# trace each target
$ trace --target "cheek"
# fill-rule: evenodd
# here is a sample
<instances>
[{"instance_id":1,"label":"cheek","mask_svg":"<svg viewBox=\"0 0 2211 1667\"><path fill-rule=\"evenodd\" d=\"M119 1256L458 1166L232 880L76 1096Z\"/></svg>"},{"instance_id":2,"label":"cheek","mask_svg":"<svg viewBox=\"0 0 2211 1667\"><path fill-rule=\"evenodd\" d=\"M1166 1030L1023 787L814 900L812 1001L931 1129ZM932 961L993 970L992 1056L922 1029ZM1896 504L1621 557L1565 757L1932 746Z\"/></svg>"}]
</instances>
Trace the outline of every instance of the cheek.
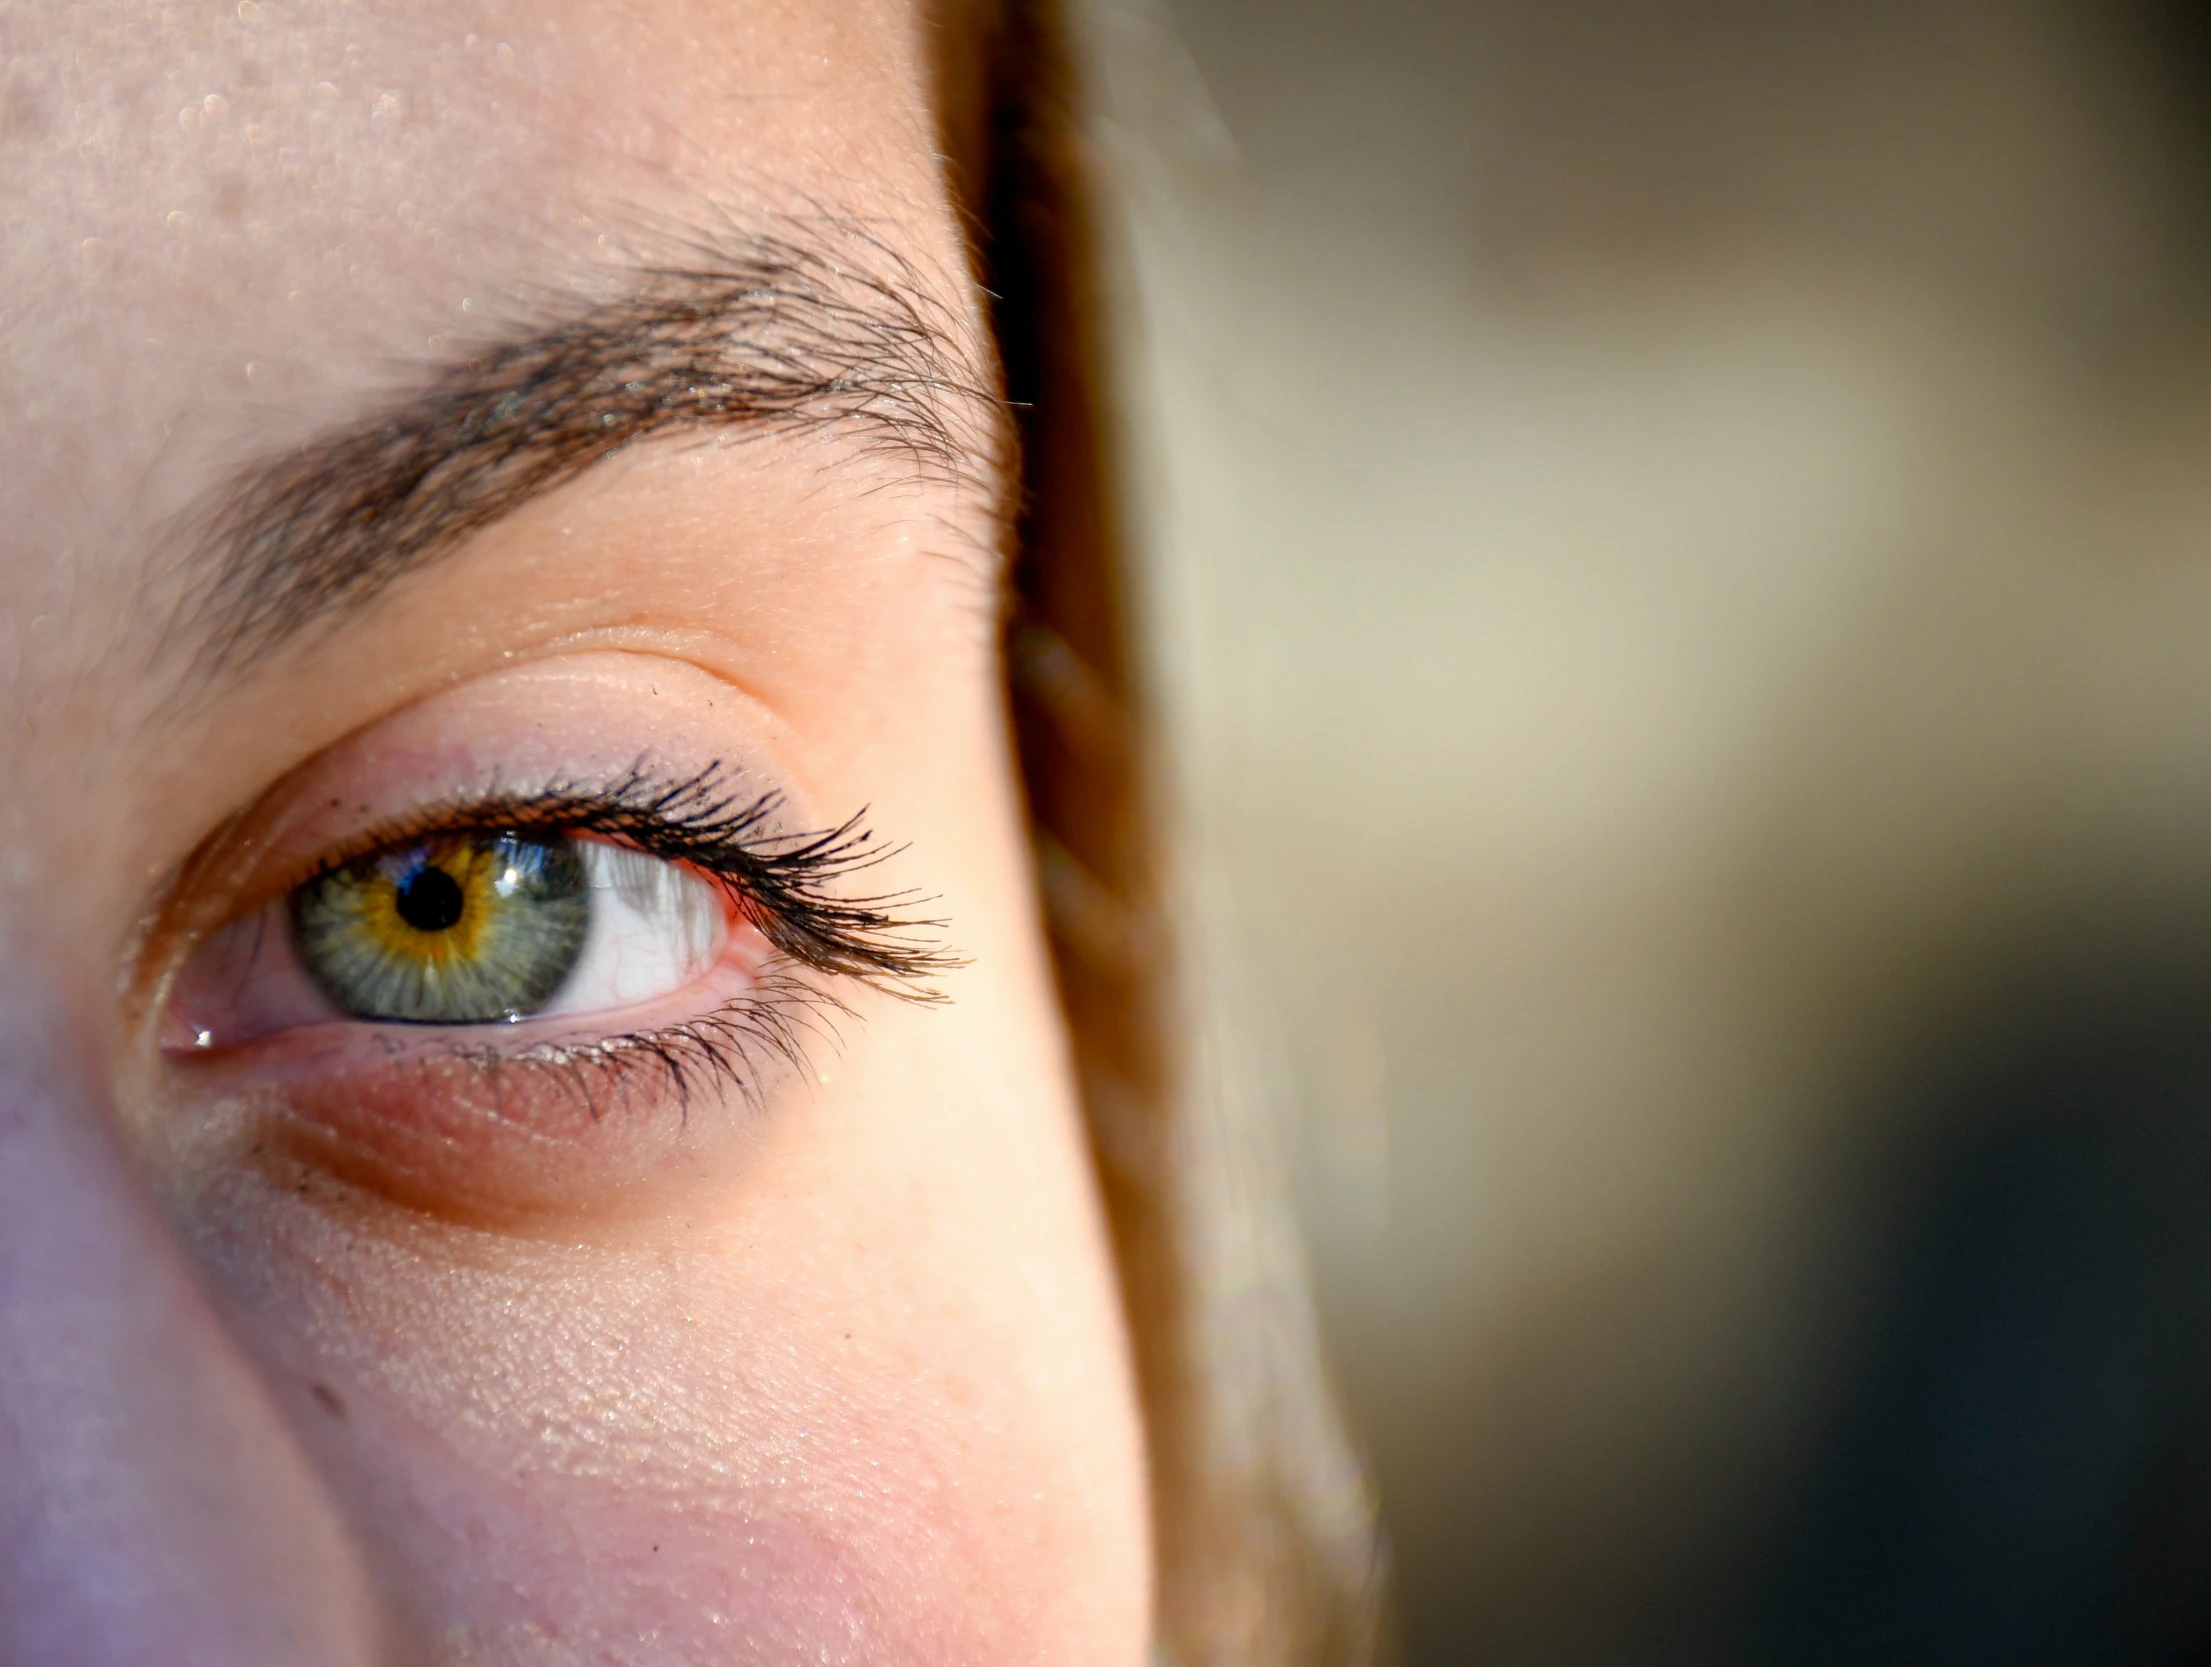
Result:
<instances>
[{"instance_id":1,"label":"cheek","mask_svg":"<svg viewBox=\"0 0 2211 1667\"><path fill-rule=\"evenodd\" d=\"M582 1247L425 1226L392 1233L381 1202L351 1200L322 1177L303 1192L232 1171L199 1219L233 1224L199 1247L272 1355L268 1372L357 1518L424 1658L444 1662L972 1662L1028 1660L1063 1652L1076 1620L1061 1606L1099 1578L1066 1520L1084 1510L1083 1436L1019 1364L1024 1317L970 1301L978 1269L957 1278L924 1249L878 1234L857 1250L848 1225L782 1207L813 1184L770 1149L715 1221L685 1220L664 1241Z\"/></svg>"},{"instance_id":2,"label":"cheek","mask_svg":"<svg viewBox=\"0 0 2211 1667\"><path fill-rule=\"evenodd\" d=\"M696 1450L697 1475L679 1488L541 1464L525 1432L508 1431L508 1442L458 1452L446 1432L421 1429L370 1390L330 1420L348 1427L322 1440L327 1457L362 1476L362 1498L421 1654L434 1661L543 1663L556 1643L581 1663L840 1663L959 1667L1036 1659L1047 1653L1027 1602L1003 1603L1029 1581L1018 1544L994 1555L986 1522L944 1514L935 1480L895 1453L860 1456L853 1428L794 1407L792 1423L759 1437L760 1450L785 1454L780 1478L735 1449L748 1441ZM604 1434L611 1454L643 1436L610 1420ZM848 1467L841 1484L826 1485L823 1464ZM788 1473L800 1464L812 1469L803 1484Z\"/></svg>"},{"instance_id":3,"label":"cheek","mask_svg":"<svg viewBox=\"0 0 2211 1667\"><path fill-rule=\"evenodd\" d=\"M914 1625L885 1600L885 1583L854 1548L799 1521L764 1512L634 1497L602 1485L542 1478L518 1482L455 1463L441 1448L366 1428L353 1438L382 1495L370 1504L383 1540L404 1559L392 1572L407 1593L405 1629L415 1653L433 1661L460 1663L784 1663L916 1661ZM376 1420L371 1407L345 1413L348 1420Z\"/></svg>"}]
</instances>

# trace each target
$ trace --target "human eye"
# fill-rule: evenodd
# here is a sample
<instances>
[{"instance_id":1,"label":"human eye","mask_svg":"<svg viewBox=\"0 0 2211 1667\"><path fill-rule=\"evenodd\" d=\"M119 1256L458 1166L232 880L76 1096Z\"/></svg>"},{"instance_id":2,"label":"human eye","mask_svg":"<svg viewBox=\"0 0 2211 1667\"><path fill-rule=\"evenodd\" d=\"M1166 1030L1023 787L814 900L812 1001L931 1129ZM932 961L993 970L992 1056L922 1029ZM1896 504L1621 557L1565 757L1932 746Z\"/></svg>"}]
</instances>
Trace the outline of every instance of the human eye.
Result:
<instances>
[{"instance_id":1,"label":"human eye","mask_svg":"<svg viewBox=\"0 0 2211 1667\"><path fill-rule=\"evenodd\" d=\"M727 898L703 876L636 849L544 829L457 827L422 833L323 868L281 900L223 929L189 962L175 1008L177 1027L197 1050L238 1045L299 1024L327 1020L419 1025L519 1025L538 1017L618 1011L684 988L705 975L726 953L734 922Z\"/></svg>"},{"instance_id":2,"label":"human eye","mask_svg":"<svg viewBox=\"0 0 2211 1667\"><path fill-rule=\"evenodd\" d=\"M818 831L794 825L777 790L751 786L718 761L681 773L645 761L604 781L554 777L527 789L457 794L367 826L300 860L268 857L273 875L239 887L240 907L195 936L167 988L160 1046L185 1103L329 1159L369 1186L523 1205L635 1179L676 1151L712 1144L692 1112L701 1100L754 1101L860 986L928 1000L945 958L901 898L872 891L864 878L887 854L858 816Z\"/></svg>"}]
</instances>

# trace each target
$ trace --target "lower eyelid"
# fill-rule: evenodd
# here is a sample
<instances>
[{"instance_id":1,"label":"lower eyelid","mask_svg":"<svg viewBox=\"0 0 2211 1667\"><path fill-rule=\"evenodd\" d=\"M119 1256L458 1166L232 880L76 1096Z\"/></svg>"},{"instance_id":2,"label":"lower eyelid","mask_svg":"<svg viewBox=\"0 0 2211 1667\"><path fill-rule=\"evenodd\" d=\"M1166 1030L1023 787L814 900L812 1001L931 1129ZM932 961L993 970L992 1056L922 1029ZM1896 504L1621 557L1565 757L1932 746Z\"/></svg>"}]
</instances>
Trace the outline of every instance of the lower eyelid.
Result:
<instances>
[{"instance_id":1,"label":"lower eyelid","mask_svg":"<svg viewBox=\"0 0 2211 1667\"><path fill-rule=\"evenodd\" d=\"M724 1113L759 1103L795 1057L813 997L807 987L754 966L741 943L688 991L625 1015L620 1028L593 1019L532 1019L516 1026L423 1027L336 1021L269 1036L251 1047L186 1056L170 1076L168 1116L178 1124L233 1143L241 1164L261 1155L308 1165L368 1194L430 1214L489 1220L546 1209L619 1210L627 1188L657 1175L693 1175L724 1150L762 1138L762 1120Z\"/></svg>"}]
</instances>

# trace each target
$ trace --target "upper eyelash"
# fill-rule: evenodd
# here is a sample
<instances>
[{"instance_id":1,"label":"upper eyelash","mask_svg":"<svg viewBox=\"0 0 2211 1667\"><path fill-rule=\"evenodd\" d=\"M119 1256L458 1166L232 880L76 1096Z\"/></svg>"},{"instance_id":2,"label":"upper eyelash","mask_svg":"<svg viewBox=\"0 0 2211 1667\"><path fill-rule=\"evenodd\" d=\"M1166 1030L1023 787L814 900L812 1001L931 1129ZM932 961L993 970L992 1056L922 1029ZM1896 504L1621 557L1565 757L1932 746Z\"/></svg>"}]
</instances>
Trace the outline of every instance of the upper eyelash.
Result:
<instances>
[{"instance_id":1,"label":"upper eyelash","mask_svg":"<svg viewBox=\"0 0 2211 1667\"><path fill-rule=\"evenodd\" d=\"M432 832L491 828L603 836L697 869L722 884L746 918L780 954L809 971L856 981L911 1001L944 1000L930 979L964 963L925 934L941 933L947 923L904 913L921 901L913 892L850 897L836 895L836 884L897 854L897 848L877 846L861 812L830 829L791 834L768 832L784 799L773 791L748 798L730 789L718 760L690 776L668 781L641 763L605 787L556 782L526 794L498 794L420 810L399 827L380 830L372 848L381 848ZM317 874L328 873L359 857L359 851L324 859Z\"/></svg>"},{"instance_id":2,"label":"upper eyelash","mask_svg":"<svg viewBox=\"0 0 2211 1667\"><path fill-rule=\"evenodd\" d=\"M913 1002L945 1000L929 979L965 963L929 938L947 923L905 913L920 900L912 893L838 897L834 885L897 854L898 847L877 846L860 813L829 829L793 834L768 832L784 800L775 791L746 797L731 788L718 761L685 778L663 778L642 762L604 787L556 781L542 788L429 805L325 856L305 884L375 851L441 831L494 829L600 835L693 867L717 881L781 957L747 993L706 1013L653 1030L623 1033L588 1042L546 1043L516 1051L449 1041L437 1054L493 1075L520 1069L563 1084L585 1101L595 1122L613 1101L645 1087L672 1097L685 1118L696 1093L711 1082L727 1083L757 1101L764 1057L802 1064L808 1034L834 1036L834 1017L852 1011L823 978L848 978Z\"/></svg>"}]
</instances>

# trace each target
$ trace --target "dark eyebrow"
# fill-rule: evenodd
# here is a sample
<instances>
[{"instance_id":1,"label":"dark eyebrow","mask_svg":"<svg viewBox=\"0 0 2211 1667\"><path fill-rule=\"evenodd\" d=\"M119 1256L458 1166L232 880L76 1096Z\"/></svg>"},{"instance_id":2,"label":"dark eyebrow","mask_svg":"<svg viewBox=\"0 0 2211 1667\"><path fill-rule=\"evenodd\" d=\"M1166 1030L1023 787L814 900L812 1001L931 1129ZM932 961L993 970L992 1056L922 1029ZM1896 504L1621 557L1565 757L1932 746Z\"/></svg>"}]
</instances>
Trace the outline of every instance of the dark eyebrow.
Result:
<instances>
[{"instance_id":1,"label":"dark eyebrow","mask_svg":"<svg viewBox=\"0 0 2211 1667\"><path fill-rule=\"evenodd\" d=\"M419 391L366 420L248 468L224 484L193 523L182 599L164 636L204 673L239 669L363 606L527 500L569 480L609 454L665 429L847 429L864 448L895 453L920 474L985 478L998 467L999 403L953 313L910 266L870 238L846 232L847 249L808 237L749 237L727 250L692 245L689 259L635 270L620 296L575 309L433 373Z\"/></svg>"}]
</instances>

